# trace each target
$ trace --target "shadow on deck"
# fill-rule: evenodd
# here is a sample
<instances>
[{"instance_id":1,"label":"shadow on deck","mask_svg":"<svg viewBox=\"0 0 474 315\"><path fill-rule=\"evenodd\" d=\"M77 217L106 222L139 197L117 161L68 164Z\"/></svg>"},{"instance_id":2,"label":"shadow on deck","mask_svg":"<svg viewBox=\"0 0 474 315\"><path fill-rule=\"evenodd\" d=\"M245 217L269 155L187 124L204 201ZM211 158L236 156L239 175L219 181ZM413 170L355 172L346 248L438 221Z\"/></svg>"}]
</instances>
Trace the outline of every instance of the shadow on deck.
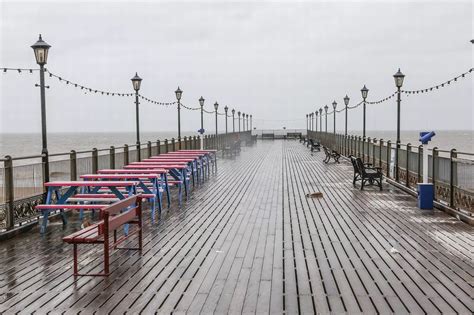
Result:
<instances>
[{"instance_id":1,"label":"shadow on deck","mask_svg":"<svg viewBox=\"0 0 474 315\"><path fill-rule=\"evenodd\" d=\"M439 211L426 214L416 208L416 199L386 184L382 193L376 188L360 191L352 186L352 172L350 163L322 164L323 153L311 153L295 140L283 141L261 141L252 148L245 148L237 159L220 159L218 173L192 193L190 200L180 209L172 208L157 225L151 226L149 220L145 223L144 244L142 255L134 251L118 251L111 256L111 274L108 278L72 277L72 246L63 243L61 237L79 226L73 219L65 231L59 222L49 226L48 234L40 238L38 228L0 244L0 312L77 313L140 313L162 312L217 313L299 313L362 313L471 313L473 268L472 257L473 236L471 227ZM85 271L99 271L101 267L100 247L83 246L80 258ZM323 198L309 199L304 195L318 191L323 192Z\"/></svg>"}]
</instances>

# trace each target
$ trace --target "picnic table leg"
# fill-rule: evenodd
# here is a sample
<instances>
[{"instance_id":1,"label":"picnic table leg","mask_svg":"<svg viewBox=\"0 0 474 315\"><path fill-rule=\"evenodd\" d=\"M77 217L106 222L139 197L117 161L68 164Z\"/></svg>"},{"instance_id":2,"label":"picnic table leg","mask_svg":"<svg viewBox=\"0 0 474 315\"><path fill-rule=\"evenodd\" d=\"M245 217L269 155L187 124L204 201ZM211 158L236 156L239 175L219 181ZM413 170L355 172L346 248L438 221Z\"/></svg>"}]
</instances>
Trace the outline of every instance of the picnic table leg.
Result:
<instances>
[{"instance_id":1,"label":"picnic table leg","mask_svg":"<svg viewBox=\"0 0 474 315\"><path fill-rule=\"evenodd\" d=\"M43 220L42 224L40 228L40 233L44 233L46 230L47 225L48 221L49 214L49 210L44 210L42 211L43 215ZM54 190L54 188L52 187L48 187L48 191L46 197L45 204L51 204L51 199L52 193Z\"/></svg>"},{"instance_id":2,"label":"picnic table leg","mask_svg":"<svg viewBox=\"0 0 474 315\"><path fill-rule=\"evenodd\" d=\"M192 183L193 187L195 187L195 177L194 166L194 162L195 161L191 162L191 167Z\"/></svg>"},{"instance_id":3,"label":"picnic table leg","mask_svg":"<svg viewBox=\"0 0 474 315\"><path fill-rule=\"evenodd\" d=\"M78 257L77 244L73 244L73 272L74 276L77 276L78 274Z\"/></svg>"},{"instance_id":4,"label":"picnic table leg","mask_svg":"<svg viewBox=\"0 0 474 315\"><path fill-rule=\"evenodd\" d=\"M165 182L166 188L167 200L168 208L170 208L170 193L169 186L167 178L167 174L165 174Z\"/></svg>"}]
</instances>

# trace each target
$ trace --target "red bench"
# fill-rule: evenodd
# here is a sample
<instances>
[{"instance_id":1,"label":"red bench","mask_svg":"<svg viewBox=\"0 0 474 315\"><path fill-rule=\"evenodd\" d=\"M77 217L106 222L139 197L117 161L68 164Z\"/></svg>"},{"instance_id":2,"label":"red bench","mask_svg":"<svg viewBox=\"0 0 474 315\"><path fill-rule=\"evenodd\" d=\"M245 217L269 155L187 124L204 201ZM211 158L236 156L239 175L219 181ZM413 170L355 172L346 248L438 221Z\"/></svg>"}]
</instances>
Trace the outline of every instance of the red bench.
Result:
<instances>
[{"instance_id":1,"label":"red bench","mask_svg":"<svg viewBox=\"0 0 474 315\"><path fill-rule=\"evenodd\" d=\"M140 194L117 202L103 209L102 208L103 220L93 225L83 229L63 238L63 241L68 243L73 244L73 256L74 266L73 272L74 276L109 276L109 257L110 249L127 249L142 250L142 198ZM78 244L103 244L104 262L104 272L100 273L78 274L78 253L77 248ZM129 238L134 234L138 234L138 248L120 248L116 246ZM126 224L136 224L137 228L118 238L117 237L117 230ZM113 242L110 242L110 236L113 231Z\"/></svg>"}]
</instances>

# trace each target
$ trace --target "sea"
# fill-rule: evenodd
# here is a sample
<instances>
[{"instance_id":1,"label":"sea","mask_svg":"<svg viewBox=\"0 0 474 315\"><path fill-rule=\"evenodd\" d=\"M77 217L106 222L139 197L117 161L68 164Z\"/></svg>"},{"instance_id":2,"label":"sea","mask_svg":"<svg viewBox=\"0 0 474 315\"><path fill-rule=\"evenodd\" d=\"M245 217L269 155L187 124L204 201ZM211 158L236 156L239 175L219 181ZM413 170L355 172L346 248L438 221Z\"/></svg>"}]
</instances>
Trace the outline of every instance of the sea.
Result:
<instances>
[{"instance_id":1,"label":"sea","mask_svg":"<svg viewBox=\"0 0 474 315\"><path fill-rule=\"evenodd\" d=\"M48 133L48 150L50 154L59 153L67 153L73 150L79 151L86 150L90 150L94 148L101 149L109 148L111 146L122 146L125 144L131 145L135 143L136 139L135 133L131 132L125 132L121 133ZM41 134L37 133L5 133L0 135L0 156L9 155L13 157L18 157L36 155L40 154L41 150ZM430 147L437 147L442 150L450 150L454 148L460 152L474 153L474 130L441 130L436 132L436 135L430 143ZM141 142L170 139L177 136L176 132L163 132L141 132ZM413 131L401 131L401 143L410 143L416 147L419 143L419 131L411 130ZM373 138L395 141L396 137L396 131L366 131L367 136ZM269 132L273 131L276 134L283 134L287 132L300 132L304 133L304 130L293 129L291 130L264 130L263 132ZM182 137L187 136L197 136L197 132L182 132ZM361 131L350 131L349 134L356 135L361 135ZM262 130L254 130L253 134L261 134Z\"/></svg>"}]
</instances>

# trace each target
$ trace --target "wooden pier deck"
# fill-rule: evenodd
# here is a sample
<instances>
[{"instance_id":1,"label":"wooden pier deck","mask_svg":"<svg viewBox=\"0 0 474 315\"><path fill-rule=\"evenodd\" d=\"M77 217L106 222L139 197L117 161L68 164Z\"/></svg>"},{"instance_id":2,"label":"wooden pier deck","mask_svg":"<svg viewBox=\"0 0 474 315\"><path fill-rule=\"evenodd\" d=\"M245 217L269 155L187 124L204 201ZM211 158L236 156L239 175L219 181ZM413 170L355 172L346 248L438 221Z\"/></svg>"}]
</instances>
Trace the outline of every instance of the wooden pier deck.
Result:
<instances>
[{"instance_id":1,"label":"wooden pier deck","mask_svg":"<svg viewBox=\"0 0 474 315\"><path fill-rule=\"evenodd\" d=\"M146 221L142 256L137 251L118 251L111 256L111 274L108 278L72 277L72 246L63 243L61 237L78 225L71 223L65 231L59 222L51 224L45 237L40 237L37 229L0 244L0 313L71 313L96 314L203 313L323 313L384 313L456 313L469 314L473 312L473 228L439 211L427 215L417 209L415 199L385 183L382 193L374 187L361 191L352 187L352 171L349 163L322 164L324 152L311 154L307 148L296 141L259 141L256 146L244 149L236 159L219 159L218 173L200 187L194 190L190 199L181 209L172 208L159 224L152 226ZM87 272L101 267L100 247L83 247L80 256ZM314 199L306 198L305 194L321 190L324 198Z\"/></svg>"}]
</instances>

